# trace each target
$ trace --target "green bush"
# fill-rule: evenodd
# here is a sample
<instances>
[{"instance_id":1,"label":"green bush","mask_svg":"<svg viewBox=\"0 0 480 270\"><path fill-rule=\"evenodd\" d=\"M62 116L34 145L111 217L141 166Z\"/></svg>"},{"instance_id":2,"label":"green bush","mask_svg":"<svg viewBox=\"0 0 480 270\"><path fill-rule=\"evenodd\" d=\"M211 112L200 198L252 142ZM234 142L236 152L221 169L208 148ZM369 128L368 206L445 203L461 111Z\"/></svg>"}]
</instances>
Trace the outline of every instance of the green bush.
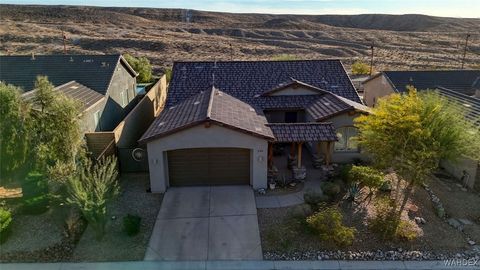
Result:
<instances>
[{"instance_id":1,"label":"green bush","mask_svg":"<svg viewBox=\"0 0 480 270\"><path fill-rule=\"evenodd\" d=\"M333 241L336 245L341 246L348 246L352 244L355 237L356 229L352 227L347 227L342 224L343 216L337 207L327 207L307 218L307 222L309 225L323 241Z\"/></svg>"},{"instance_id":2,"label":"green bush","mask_svg":"<svg viewBox=\"0 0 480 270\"><path fill-rule=\"evenodd\" d=\"M399 220L395 211L395 201L389 198L381 198L375 202L375 217L369 219L369 226L372 231L377 233L384 239L392 240L394 239L411 241L418 237L418 233L415 229L413 224L409 221Z\"/></svg>"},{"instance_id":3,"label":"green bush","mask_svg":"<svg viewBox=\"0 0 480 270\"><path fill-rule=\"evenodd\" d=\"M348 164L341 166L339 172L339 177L346 183L350 182L350 172L352 168L352 166L351 164Z\"/></svg>"},{"instance_id":4,"label":"green bush","mask_svg":"<svg viewBox=\"0 0 480 270\"><path fill-rule=\"evenodd\" d=\"M35 197L24 200L21 210L22 210L22 213L29 215L38 215L44 213L48 210L50 201L49 199L49 195L41 195L36 197Z\"/></svg>"},{"instance_id":5,"label":"green bush","mask_svg":"<svg viewBox=\"0 0 480 270\"><path fill-rule=\"evenodd\" d=\"M358 60L354 62L351 67L352 73L352 74L357 75L366 75L370 74L370 65L367 64Z\"/></svg>"},{"instance_id":6,"label":"green bush","mask_svg":"<svg viewBox=\"0 0 480 270\"><path fill-rule=\"evenodd\" d=\"M22 191L23 197L24 199L28 199L36 197L47 194L48 192L48 184L46 179L43 174L42 174L38 172L30 172L22 183Z\"/></svg>"},{"instance_id":7,"label":"green bush","mask_svg":"<svg viewBox=\"0 0 480 270\"><path fill-rule=\"evenodd\" d=\"M6 209L0 208L0 243L1 243L5 242L8 237L10 233L11 226L12 220L12 216L10 211Z\"/></svg>"},{"instance_id":8,"label":"green bush","mask_svg":"<svg viewBox=\"0 0 480 270\"><path fill-rule=\"evenodd\" d=\"M127 235L132 236L138 234L138 233L140 230L141 221L141 217L132 215L129 214L123 218L124 231L125 231Z\"/></svg>"},{"instance_id":9,"label":"green bush","mask_svg":"<svg viewBox=\"0 0 480 270\"><path fill-rule=\"evenodd\" d=\"M341 191L341 188L339 184L331 182L325 182L322 186L323 193L333 200Z\"/></svg>"},{"instance_id":10,"label":"green bush","mask_svg":"<svg viewBox=\"0 0 480 270\"><path fill-rule=\"evenodd\" d=\"M349 173L349 179L353 182L357 182L363 187L368 187L371 193L381 187L384 181L384 174L376 169L366 166L352 166L352 167Z\"/></svg>"},{"instance_id":11,"label":"green bush","mask_svg":"<svg viewBox=\"0 0 480 270\"><path fill-rule=\"evenodd\" d=\"M330 201L330 197L320 192L311 191L307 191L304 195L304 201L314 210L318 209L319 205L319 204L323 203L328 202Z\"/></svg>"}]
</instances>

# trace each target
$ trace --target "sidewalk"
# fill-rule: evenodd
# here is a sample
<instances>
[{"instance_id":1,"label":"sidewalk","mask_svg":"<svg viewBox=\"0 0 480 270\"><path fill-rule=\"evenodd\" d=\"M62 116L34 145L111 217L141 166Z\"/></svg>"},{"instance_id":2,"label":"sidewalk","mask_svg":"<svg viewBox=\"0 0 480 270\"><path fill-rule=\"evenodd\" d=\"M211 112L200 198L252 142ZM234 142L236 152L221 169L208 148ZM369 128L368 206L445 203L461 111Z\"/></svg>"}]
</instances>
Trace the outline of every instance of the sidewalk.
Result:
<instances>
[{"instance_id":1,"label":"sidewalk","mask_svg":"<svg viewBox=\"0 0 480 270\"><path fill-rule=\"evenodd\" d=\"M147 270L156 270L160 269L179 270L238 270L242 269L255 270L270 270L275 269L288 270L305 270L309 269L318 270L342 270L346 269L357 270L424 270L431 269L435 270L452 269L480 269L480 263L476 262L476 266L461 265L461 261L458 266L446 266L444 261L339 261L332 260L328 261L149 261L127 262L110 262L88 263L48 263L0 264L2 270L67 270L88 270L92 269L99 270L105 270L109 269L116 270L134 270L138 269Z\"/></svg>"}]
</instances>

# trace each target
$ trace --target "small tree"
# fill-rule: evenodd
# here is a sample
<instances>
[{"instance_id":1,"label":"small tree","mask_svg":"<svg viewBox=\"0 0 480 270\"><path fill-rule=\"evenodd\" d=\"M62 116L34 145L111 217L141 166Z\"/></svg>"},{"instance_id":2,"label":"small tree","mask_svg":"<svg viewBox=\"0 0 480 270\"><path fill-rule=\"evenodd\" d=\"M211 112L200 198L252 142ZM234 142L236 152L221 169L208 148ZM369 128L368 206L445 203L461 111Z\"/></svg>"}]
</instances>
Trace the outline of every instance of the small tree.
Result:
<instances>
[{"instance_id":1,"label":"small tree","mask_svg":"<svg viewBox=\"0 0 480 270\"><path fill-rule=\"evenodd\" d=\"M480 154L479 131L466 121L460 108L442 98L438 94L430 92L419 94L411 87L406 95L394 94L384 99L380 99L378 104L369 116L361 116L356 119L356 125L359 129L358 139L363 148L371 154L377 166L383 168L393 168L398 176L395 200L396 224L398 225L404 208L416 185L424 183L431 174L433 170L437 168L441 159L453 160L464 154L475 156ZM401 182L405 182L405 189L401 192Z\"/></svg>"},{"instance_id":2,"label":"small tree","mask_svg":"<svg viewBox=\"0 0 480 270\"><path fill-rule=\"evenodd\" d=\"M107 220L107 204L119 194L119 184L117 180L118 173L117 170L117 161L115 157L111 156L99 161L97 164L93 164L89 159L85 159L78 173L75 177L70 178L67 184L69 192L68 202L78 207L87 221L91 225L95 232L97 240L101 240L105 233L105 228Z\"/></svg>"},{"instance_id":3,"label":"small tree","mask_svg":"<svg viewBox=\"0 0 480 270\"><path fill-rule=\"evenodd\" d=\"M166 68L164 71L164 73L166 77L167 84L171 81L173 74L173 72L171 68Z\"/></svg>"},{"instance_id":4,"label":"small tree","mask_svg":"<svg viewBox=\"0 0 480 270\"><path fill-rule=\"evenodd\" d=\"M352 74L357 75L366 75L370 74L370 65L367 64L358 60L354 62L351 67L352 73Z\"/></svg>"},{"instance_id":5,"label":"small tree","mask_svg":"<svg viewBox=\"0 0 480 270\"><path fill-rule=\"evenodd\" d=\"M50 166L54 166L58 163L66 164L70 164L70 168L75 163L75 159L83 143L82 136L79 123L80 107L76 101L67 97L62 93L54 90L54 86L49 82L47 77L38 76L35 85L36 91L32 102L31 119L32 132L30 137L31 153L33 166L38 170L42 172L46 172Z\"/></svg>"},{"instance_id":6,"label":"small tree","mask_svg":"<svg viewBox=\"0 0 480 270\"><path fill-rule=\"evenodd\" d=\"M21 91L18 87L0 82L0 180L6 180L10 178L23 167L27 154L28 145L29 117L29 106L22 99L20 95Z\"/></svg>"},{"instance_id":7,"label":"small tree","mask_svg":"<svg viewBox=\"0 0 480 270\"><path fill-rule=\"evenodd\" d=\"M125 54L124 57L132 68L138 73L137 80L137 82L142 83L147 83L152 81L152 67L150 61L145 57L135 57L129 54Z\"/></svg>"}]
</instances>

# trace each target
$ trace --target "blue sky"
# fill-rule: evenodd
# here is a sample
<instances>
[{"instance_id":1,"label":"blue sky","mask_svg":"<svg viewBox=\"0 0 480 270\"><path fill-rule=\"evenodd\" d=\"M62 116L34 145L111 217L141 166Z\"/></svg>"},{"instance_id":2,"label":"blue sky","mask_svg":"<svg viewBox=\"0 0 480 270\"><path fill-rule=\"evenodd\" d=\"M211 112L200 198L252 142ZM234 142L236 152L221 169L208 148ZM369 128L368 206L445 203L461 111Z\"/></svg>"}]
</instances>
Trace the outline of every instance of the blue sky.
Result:
<instances>
[{"instance_id":1,"label":"blue sky","mask_svg":"<svg viewBox=\"0 0 480 270\"><path fill-rule=\"evenodd\" d=\"M265 0L253 0L221 1L205 0L201 1L185 0L139 0L135 1L129 0L19 0L7 0L0 2L5 3L21 4L82 5L105 6L177 8L246 13L263 13L286 14L359 14L372 13L405 14L410 13L454 17L465 17L480 18L480 0L289 0L285 1Z\"/></svg>"}]
</instances>

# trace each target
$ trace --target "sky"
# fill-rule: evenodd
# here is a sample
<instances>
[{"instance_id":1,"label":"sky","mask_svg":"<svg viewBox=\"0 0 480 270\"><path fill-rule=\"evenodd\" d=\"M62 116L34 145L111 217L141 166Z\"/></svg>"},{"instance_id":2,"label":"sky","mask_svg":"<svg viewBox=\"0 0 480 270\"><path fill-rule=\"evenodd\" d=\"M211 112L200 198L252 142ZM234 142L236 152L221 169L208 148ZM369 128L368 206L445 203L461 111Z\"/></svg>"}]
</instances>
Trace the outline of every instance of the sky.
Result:
<instances>
[{"instance_id":1,"label":"sky","mask_svg":"<svg viewBox=\"0 0 480 270\"><path fill-rule=\"evenodd\" d=\"M239 0L235 1L191 0L137 0L135 1L129 0L22 0L2 0L1 3L20 4L74 5L101 6L134 7L178 8L241 13L261 13L284 14L362 14L373 13L396 14L422 14L438 16L455 17L480 18L480 0L290 0L284 1L276 0Z\"/></svg>"}]
</instances>

